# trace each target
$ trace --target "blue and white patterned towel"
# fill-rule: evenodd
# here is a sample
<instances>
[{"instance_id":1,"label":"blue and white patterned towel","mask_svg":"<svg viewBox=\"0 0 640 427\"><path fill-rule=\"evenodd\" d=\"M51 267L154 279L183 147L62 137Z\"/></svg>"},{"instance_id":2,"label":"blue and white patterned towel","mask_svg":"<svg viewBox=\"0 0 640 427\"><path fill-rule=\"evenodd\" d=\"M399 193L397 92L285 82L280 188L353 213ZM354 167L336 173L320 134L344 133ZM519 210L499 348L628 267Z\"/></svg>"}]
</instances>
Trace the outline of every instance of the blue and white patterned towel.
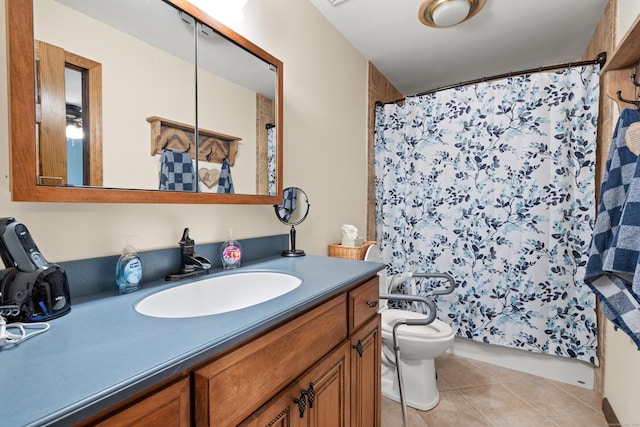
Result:
<instances>
[{"instance_id":1,"label":"blue and white patterned towel","mask_svg":"<svg viewBox=\"0 0 640 427\"><path fill-rule=\"evenodd\" d=\"M225 158L221 167L220 176L219 180L218 193L234 194L234 190L233 181L231 175L230 166L227 160Z\"/></svg>"},{"instance_id":2,"label":"blue and white patterned towel","mask_svg":"<svg viewBox=\"0 0 640 427\"><path fill-rule=\"evenodd\" d=\"M159 190L194 191L195 187L195 176L193 163L189 152L178 152L166 149L162 151L161 160L161 164L160 181Z\"/></svg>"},{"instance_id":3,"label":"blue and white patterned towel","mask_svg":"<svg viewBox=\"0 0 640 427\"><path fill-rule=\"evenodd\" d=\"M640 163L637 156L627 148L625 140L626 131L631 124L640 121L640 114L635 109L624 109L618 120L611 144L603 178L597 216L586 269L585 280L598 296L603 313L618 327L625 331L640 349Z\"/></svg>"},{"instance_id":4,"label":"blue and white patterned towel","mask_svg":"<svg viewBox=\"0 0 640 427\"><path fill-rule=\"evenodd\" d=\"M296 209L297 205L297 188L293 187L289 187L284 190L283 195L283 203L279 207L279 213L282 219L288 222L290 220L293 213Z\"/></svg>"}]
</instances>

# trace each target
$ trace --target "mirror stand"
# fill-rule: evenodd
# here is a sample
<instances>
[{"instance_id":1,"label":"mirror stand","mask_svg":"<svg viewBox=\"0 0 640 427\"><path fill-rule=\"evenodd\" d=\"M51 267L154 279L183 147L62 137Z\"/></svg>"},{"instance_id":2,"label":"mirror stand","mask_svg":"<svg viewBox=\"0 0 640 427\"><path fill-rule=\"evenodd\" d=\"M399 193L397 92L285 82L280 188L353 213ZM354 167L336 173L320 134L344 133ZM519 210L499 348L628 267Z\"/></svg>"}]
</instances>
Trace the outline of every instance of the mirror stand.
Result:
<instances>
[{"instance_id":1,"label":"mirror stand","mask_svg":"<svg viewBox=\"0 0 640 427\"><path fill-rule=\"evenodd\" d=\"M292 224L290 232L290 249L282 251L282 256L291 257L297 257L306 255L304 251L296 248L296 233L295 226Z\"/></svg>"},{"instance_id":2,"label":"mirror stand","mask_svg":"<svg viewBox=\"0 0 640 427\"><path fill-rule=\"evenodd\" d=\"M296 248L296 231L295 226L303 222L306 218L308 214L310 206L306 193L302 190L296 187L289 187L283 190L283 203L279 205L274 205L275 213L278 219L284 224L291 226L290 233L290 249L282 251L282 256L289 257L300 257L306 255L304 251Z\"/></svg>"}]
</instances>

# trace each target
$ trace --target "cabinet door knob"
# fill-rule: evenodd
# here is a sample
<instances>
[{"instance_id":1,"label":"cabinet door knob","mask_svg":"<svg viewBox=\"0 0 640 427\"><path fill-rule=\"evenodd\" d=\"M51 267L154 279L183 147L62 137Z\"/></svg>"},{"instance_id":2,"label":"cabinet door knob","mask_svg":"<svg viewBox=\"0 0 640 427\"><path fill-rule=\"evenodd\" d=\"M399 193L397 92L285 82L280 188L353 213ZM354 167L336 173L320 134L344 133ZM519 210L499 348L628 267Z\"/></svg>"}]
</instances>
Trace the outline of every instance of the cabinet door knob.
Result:
<instances>
[{"instance_id":1,"label":"cabinet door knob","mask_svg":"<svg viewBox=\"0 0 640 427\"><path fill-rule=\"evenodd\" d=\"M364 349L361 341L359 339L357 343L357 344L352 346L358 353L361 358L362 358Z\"/></svg>"},{"instance_id":2,"label":"cabinet door knob","mask_svg":"<svg viewBox=\"0 0 640 427\"><path fill-rule=\"evenodd\" d=\"M371 308L373 308L377 306L378 305L378 301L367 301L367 305Z\"/></svg>"}]
</instances>

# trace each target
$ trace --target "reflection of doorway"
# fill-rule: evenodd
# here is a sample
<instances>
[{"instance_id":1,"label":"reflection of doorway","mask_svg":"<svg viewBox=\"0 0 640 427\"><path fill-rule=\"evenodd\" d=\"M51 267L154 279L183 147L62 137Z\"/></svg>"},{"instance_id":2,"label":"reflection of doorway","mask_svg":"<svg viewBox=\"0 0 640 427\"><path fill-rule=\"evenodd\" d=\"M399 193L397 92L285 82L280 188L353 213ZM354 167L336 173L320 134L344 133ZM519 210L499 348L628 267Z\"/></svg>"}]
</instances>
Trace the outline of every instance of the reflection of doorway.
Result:
<instances>
[{"instance_id":1,"label":"reflection of doorway","mask_svg":"<svg viewBox=\"0 0 640 427\"><path fill-rule=\"evenodd\" d=\"M37 168L38 184L53 185L79 185L102 186L102 139L101 64L71 53L59 47L36 40L35 45L36 73L36 104Z\"/></svg>"},{"instance_id":2,"label":"reflection of doorway","mask_svg":"<svg viewBox=\"0 0 640 427\"><path fill-rule=\"evenodd\" d=\"M66 115L66 145L67 185L80 186L84 185L86 181L84 174L84 135L83 86L83 71L65 66L65 93Z\"/></svg>"}]
</instances>

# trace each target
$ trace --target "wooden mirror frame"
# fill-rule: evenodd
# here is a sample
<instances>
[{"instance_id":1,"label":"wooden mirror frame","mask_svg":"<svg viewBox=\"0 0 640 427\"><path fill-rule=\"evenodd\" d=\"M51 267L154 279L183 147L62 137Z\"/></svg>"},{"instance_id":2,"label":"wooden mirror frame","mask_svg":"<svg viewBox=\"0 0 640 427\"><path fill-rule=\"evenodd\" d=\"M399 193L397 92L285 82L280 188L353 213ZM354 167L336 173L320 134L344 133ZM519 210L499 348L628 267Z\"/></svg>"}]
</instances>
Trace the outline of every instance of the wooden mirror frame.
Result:
<instances>
[{"instance_id":1,"label":"wooden mirror frame","mask_svg":"<svg viewBox=\"0 0 640 427\"><path fill-rule=\"evenodd\" d=\"M282 62L243 37L203 12L185 0L164 0L198 19L244 49L276 67L277 71L276 92L277 96L276 127L276 195L263 195L221 194L151 190L119 189L84 187L63 187L36 185L36 126L35 107L33 5L33 0L7 0L6 5L6 27L8 67L10 180L12 201L52 202L117 203L215 204L277 204L282 201L283 193L283 130L283 66Z\"/></svg>"}]
</instances>

